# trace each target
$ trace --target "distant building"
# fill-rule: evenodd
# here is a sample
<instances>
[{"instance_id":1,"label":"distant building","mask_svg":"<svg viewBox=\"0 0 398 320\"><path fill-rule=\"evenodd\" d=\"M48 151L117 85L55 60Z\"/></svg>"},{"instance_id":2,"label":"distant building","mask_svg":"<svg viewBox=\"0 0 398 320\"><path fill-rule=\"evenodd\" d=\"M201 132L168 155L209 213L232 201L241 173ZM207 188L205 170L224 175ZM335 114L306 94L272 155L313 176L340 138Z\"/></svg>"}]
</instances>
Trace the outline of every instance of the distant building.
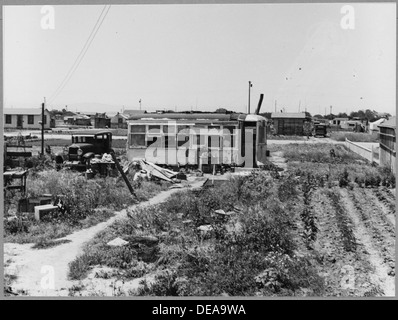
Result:
<instances>
[{"instance_id":1,"label":"distant building","mask_svg":"<svg viewBox=\"0 0 398 320\"><path fill-rule=\"evenodd\" d=\"M330 122L331 126L340 127L338 128L344 129L348 129L348 125L347 123L349 120L349 118L335 118Z\"/></svg>"},{"instance_id":2,"label":"distant building","mask_svg":"<svg viewBox=\"0 0 398 320\"><path fill-rule=\"evenodd\" d=\"M142 115L147 113L147 111L143 110L135 110L131 109L127 109L123 111L123 114L129 116L137 116Z\"/></svg>"},{"instance_id":3,"label":"distant building","mask_svg":"<svg viewBox=\"0 0 398 320\"><path fill-rule=\"evenodd\" d=\"M4 129L36 129L40 130L42 127L41 123L42 119L42 110L39 106L39 108L3 108L4 120ZM44 129L49 129L55 127L55 120L51 118L50 113L46 108L44 111Z\"/></svg>"},{"instance_id":4,"label":"distant building","mask_svg":"<svg viewBox=\"0 0 398 320\"><path fill-rule=\"evenodd\" d=\"M382 118L373 122L369 123L369 133L374 134L378 134L380 132L379 127L382 123L386 121L386 119Z\"/></svg>"},{"instance_id":5,"label":"distant building","mask_svg":"<svg viewBox=\"0 0 398 320\"><path fill-rule=\"evenodd\" d=\"M308 121L308 122L312 122L312 119L309 113L305 112L299 113L271 113L271 119L273 122L273 126L276 134L281 135L304 135L304 123Z\"/></svg>"},{"instance_id":6,"label":"distant building","mask_svg":"<svg viewBox=\"0 0 398 320\"><path fill-rule=\"evenodd\" d=\"M129 118L129 116L125 114L117 113L115 116L111 117L110 122L111 122L110 126L111 128L120 129L127 129L127 121Z\"/></svg>"},{"instance_id":7,"label":"distant building","mask_svg":"<svg viewBox=\"0 0 398 320\"><path fill-rule=\"evenodd\" d=\"M68 116L64 117L64 122L66 125L87 126L92 126L91 122L91 118L89 116L80 114L77 114L73 116Z\"/></svg>"},{"instance_id":8,"label":"distant building","mask_svg":"<svg viewBox=\"0 0 398 320\"><path fill-rule=\"evenodd\" d=\"M350 131L360 132L364 132L365 130L365 125L361 122L363 121L357 120L348 120L342 127L342 129L346 129Z\"/></svg>"},{"instance_id":9,"label":"distant building","mask_svg":"<svg viewBox=\"0 0 398 320\"><path fill-rule=\"evenodd\" d=\"M96 113L96 115L94 117L94 128L110 128L111 126L111 119L107 117L106 113Z\"/></svg>"},{"instance_id":10,"label":"distant building","mask_svg":"<svg viewBox=\"0 0 398 320\"><path fill-rule=\"evenodd\" d=\"M380 166L385 166L390 167L393 172L396 173L396 117L393 117L379 125L380 133Z\"/></svg>"}]
</instances>

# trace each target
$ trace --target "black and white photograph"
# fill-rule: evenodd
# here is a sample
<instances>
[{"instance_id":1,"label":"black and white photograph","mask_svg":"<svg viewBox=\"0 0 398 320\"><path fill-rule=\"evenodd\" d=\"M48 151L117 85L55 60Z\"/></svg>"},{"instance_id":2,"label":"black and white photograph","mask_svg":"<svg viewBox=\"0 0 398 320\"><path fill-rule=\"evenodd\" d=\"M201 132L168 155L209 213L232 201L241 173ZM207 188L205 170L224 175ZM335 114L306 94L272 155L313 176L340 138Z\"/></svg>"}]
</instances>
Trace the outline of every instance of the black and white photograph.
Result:
<instances>
[{"instance_id":1,"label":"black and white photograph","mask_svg":"<svg viewBox=\"0 0 398 320\"><path fill-rule=\"evenodd\" d=\"M3 152L3 276L5 297L136 298L177 297L273 299L356 298L395 297L396 174L396 51L397 13L396 2L338 3L226 2L204 3L197 2L109 4L65 3L2 5L3 94L2 98ZM160 306L153 314L167 314L171 311ZM246 312L236 305L236 310L223 310L230 313Z\"/></svg>"}]
</instances>

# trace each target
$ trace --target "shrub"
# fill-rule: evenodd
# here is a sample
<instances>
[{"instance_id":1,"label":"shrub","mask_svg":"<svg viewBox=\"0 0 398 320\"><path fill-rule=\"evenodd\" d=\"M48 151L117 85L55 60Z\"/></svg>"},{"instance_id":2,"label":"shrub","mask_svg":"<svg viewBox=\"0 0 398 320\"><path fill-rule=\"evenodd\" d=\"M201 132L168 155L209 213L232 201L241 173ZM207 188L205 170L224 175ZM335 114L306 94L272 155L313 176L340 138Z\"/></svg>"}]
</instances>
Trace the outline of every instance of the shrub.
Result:
<instances>
[{"instance_id":1,"label":"shrub","mask_svg":"<svg viewBox=\"0 0 398 320\"><path fill-rule=\"evenodd\" d=\"M349 182L348 177L348 173L347 168L344 168L344 169L343 173L339 175L339 186L341 187L345 187L347 186Z\"/></svg>"}]
</instances>

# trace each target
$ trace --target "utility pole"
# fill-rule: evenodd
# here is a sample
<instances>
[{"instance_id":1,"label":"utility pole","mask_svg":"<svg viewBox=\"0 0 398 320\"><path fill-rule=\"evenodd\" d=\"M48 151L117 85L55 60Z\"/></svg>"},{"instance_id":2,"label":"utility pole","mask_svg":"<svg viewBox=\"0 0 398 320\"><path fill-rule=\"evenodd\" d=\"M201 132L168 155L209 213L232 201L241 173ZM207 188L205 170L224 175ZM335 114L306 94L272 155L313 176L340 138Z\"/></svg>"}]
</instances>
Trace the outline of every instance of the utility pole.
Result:
<instances>
[{"instance_id":1,"label":"utility pole","mask_svg":"<svg viewBox=\"0 0 398 320\"><path fill-rule=\"evenodd\" d=\"M140 111L141 109L141 98L139 101L140 107Z\"/></svg>"},{"instance_id":2,"label":"utility pole","mask_svg":"<svg viewBox=\"0 0 398 320\"><path fill-rule=\"evenodd\" d=\"M42 112L41 129L41 157L45 156L44 155L44 116L45 116L44 114L46 98L44 96L44 102L42 104Z\"/></svg>"},{"instance_id":3,"label":"utility pole","mask_svg":"<svg viewBox=\"0 0 398 320\"><path fill-rule=\"evenodd\" d=\"M250 90L252 86L252 83L253 82L249 81L249 88L248 103L248 114L250 114Z\"/></svg>"},{"instance_id":4,"label":"utility pole","mask_svg":"<svg viewBox=\"0 0 398 320\"><path fill-rule=\"evenodd\" d=\"M277 100L275 100L275 114L277 111Z\"/></svg>"},{"instance_id":5,"label":"utility pole","mask_svg":"<svg viewBox=\"0 0 398 320\"><path fill-rule=\"evenodd\" d=\"M330 107L330 116L332 113L332 104Z\"/></svg>"},{"instance_id":6,"label":"utility pole","mask_svg":"<svg viewBox=\"0 0 398 320\"><path fill-rule=\"evenodd\" d=\"M301 101L301 100L299 100L299 111L300 113Z\"/></svg>"}]
</instances>

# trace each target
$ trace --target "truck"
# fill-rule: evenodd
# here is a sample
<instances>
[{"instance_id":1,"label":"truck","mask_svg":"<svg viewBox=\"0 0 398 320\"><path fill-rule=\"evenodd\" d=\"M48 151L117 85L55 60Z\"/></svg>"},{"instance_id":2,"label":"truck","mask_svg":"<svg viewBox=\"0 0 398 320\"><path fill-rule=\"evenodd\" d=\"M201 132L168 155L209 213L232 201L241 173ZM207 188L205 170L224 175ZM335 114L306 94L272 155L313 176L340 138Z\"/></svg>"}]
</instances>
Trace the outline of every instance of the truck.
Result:
<instances>
[{"instance_id":1,"label":"truck","mask_svg":"<svg viewBox=\"0 0 398 320\"><path fill-rule=\"evenodd\" d=\"M80 171L84 171L90 167L90 161L97 155L101 156L105 153L112 153L112 133L108 131L102 131L94 134L84 134L72 135L72 144L62 153L55 154L55 160L57 167L66 166Z\"/></svg>"},{"instance_id":2,"label":"truck","mask_svg":"<svg viewBox=\"0 0 398 320\"><path fill-rule=\"evenodd\" d=\"M314 123L314 136L322 136L326 137L327 133L327 129L326 124L320 123Z\"/></svg>"}]
</instances>

